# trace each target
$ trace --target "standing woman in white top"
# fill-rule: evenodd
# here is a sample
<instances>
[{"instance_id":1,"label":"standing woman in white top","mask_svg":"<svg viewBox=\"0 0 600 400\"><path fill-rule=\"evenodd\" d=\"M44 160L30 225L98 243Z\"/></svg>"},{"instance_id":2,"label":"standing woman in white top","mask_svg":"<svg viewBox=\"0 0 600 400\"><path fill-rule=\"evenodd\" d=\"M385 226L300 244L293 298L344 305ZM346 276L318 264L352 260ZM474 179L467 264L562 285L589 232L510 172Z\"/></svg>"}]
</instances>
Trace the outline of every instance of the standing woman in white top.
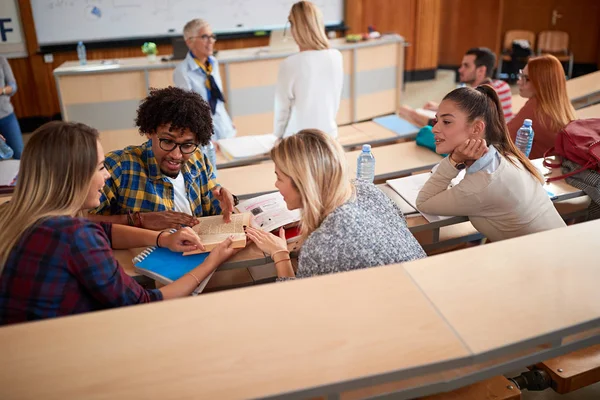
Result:
<instances>
[{"instance_id":1,"label":"standing woman in white top","mask_svg":"<svg viewBox=\"0 0 600 400\"><path fill-rule=\"evenodd\" d=\"M437 112L437 121L433 128L437 154L451 154L443 160L422 188L417 199L417 209L426 213L448 216L467 216L476 229L492 241L496 241L565 226L543 186L543 178L533 165L516 147L510 138L499 99L494 89L487 84L474 88L466 87L456 89L446 95ZM463 168L466 172L464 179L452 188L447 187Z\"/></svg>"},{"instance_id":2,"label":"standing woman in white top","mask_svg":"<svg viewBox=\"0 0 600 400\"><path fill-rule=\"evenodd\" d=\"M341 53L335 49L330 49L329 42L326 35L321 12L314 4L308 1L299 1L292 6L289 17L292 35L299 47L300 52L288 57L281 63L279 71L275 97L274 135L278 137L288 137L304 129L317 129L337 138L337 128L336 117L339 107L341 98L343 81L343 62Z\"/></svg>"}]
</instances>

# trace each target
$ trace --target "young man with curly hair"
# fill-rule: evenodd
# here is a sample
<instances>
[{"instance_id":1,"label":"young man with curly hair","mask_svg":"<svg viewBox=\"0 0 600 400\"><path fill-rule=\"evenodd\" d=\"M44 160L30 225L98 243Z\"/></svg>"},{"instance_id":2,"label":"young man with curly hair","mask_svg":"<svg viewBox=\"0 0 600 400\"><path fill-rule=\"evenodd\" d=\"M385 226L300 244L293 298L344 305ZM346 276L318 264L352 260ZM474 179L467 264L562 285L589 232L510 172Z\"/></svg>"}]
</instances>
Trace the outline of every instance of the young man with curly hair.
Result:
<instances>
[{"instance_id":1,"label":"young man with curly hair","mask_svg":"<svg viewBox=\"0 0 600 400\"><path fill-rule=\"evenodd\" d=\"M212 165L199 148L208 144L213 134L213 126L210 106L198 94L173 87L162 89L153 89L137 110L136 126L149 140L143 144L107 153L105 163L110 176L104 188L100 206L89 214L91 220L133 225L144 228L159 230L197 224L197 217L222 214L227 222L234 207L234 196L226 189L217 184Z\"/></svg>"}]
</instances>

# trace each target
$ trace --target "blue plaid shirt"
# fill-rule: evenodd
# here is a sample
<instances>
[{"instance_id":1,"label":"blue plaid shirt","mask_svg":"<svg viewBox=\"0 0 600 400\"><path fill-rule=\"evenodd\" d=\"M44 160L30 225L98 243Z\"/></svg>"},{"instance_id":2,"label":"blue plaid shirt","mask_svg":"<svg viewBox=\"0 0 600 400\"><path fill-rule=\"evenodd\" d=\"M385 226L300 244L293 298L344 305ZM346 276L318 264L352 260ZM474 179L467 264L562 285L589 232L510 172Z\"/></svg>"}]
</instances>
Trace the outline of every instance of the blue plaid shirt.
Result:
<instances>
[{"instance_id":1,"label":"blue plaid shirt","mask_svg":"<svg viewBox=\"0 0 600 400\"><path fill-rule=\"evenodd\" d=\"M127 210L143 212L168 211L174 210L174 189L172 183L163 175L152 151L151 140L140 146L130 146L125 149L111 152L106 155L106 165L111 176L107 181L100 199L101 203L99 207L91 211L92 214L109 215L126 214ZM218 200L212 195L212 190L218 186L213 169L207 157L198 149L182 167L181 173L183 174L187 196L195 217L219 215L221 210Z\"/></svg>"}]
</instances>

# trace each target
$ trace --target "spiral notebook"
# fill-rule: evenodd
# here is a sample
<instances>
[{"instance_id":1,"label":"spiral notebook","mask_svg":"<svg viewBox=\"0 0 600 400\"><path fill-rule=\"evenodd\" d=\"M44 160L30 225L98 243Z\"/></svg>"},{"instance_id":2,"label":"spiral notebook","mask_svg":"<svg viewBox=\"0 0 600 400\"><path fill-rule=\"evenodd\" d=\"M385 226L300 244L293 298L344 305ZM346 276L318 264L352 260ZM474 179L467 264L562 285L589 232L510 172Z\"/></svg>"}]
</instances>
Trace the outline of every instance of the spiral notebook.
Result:
<instances>
[{"instance_id":1,"label":"spiral notebook","mask_svg":"<svg viewBox=\"0 0 600 400\"><path fill-rule=\"evenodd\" d=\"M173 252L165 248L159 248L152 246L143 251L137 256L133 260L136 271L157 281L163 284L168 284L178 279L198 266L208 257L209 253L196 254L188 256L184 256L180 253ZM202 292L215 271L202 281L192 294L196 295Z\"/></svg>"}]
</instances>

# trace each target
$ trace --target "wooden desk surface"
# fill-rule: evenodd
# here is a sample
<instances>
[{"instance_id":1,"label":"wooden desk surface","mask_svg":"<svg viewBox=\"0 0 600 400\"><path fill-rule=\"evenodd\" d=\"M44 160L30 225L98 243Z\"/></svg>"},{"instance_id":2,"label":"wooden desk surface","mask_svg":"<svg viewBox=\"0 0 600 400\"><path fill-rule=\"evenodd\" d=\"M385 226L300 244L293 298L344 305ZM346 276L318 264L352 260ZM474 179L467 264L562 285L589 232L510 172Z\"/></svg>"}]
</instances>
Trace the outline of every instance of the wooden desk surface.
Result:
<instances>
[{"instance_id":1,"label":"wooden desk surface","mask_svg":"<svg viewBox=\"0 0 600 400\"><path fill-rule=\"evenodd\" d=\"M345 149L352 149L367 143L374 147L415 138L417 132L402 137L378 124L370 121L347 125L338 127L338 140ZM268 154L247 158L230 160L217 150L217 167L220 169L230 168L255 164L268 160L270 158Z\"/></svg>"},{"instance_id":2,"label":"wooden desk surface","mask_svg":"<svg viewBox=\"0 0 600 400\"><path fill-rule=\"evenodd\" d=\"M444 254L442 260L439 256L404 265L405 269L474 353L482 353L555 332L600 318L600 292L596 286L600 278L600 270L593 254L600 228L600 221L594 221L458 251Z\"/></svg>"},{"instance_id":3,"label":"wooden desk surface","mask_svg":"<svg viewBox=\"0 0 600 400\"><path fill-rule=\"evenodd\" d=\"M376 161L375 174L377 179L385 179L409 174L416 171L430 168L439 162L442 157L427 149L417 146L415 142L392 144L372 149ZM268 161L260 164L225 169L218 172L218 182L241 198L245 198L264 193L276 191L273 161ZM356 168L356 160L361 150L346 152L350 175L353 176Z\"/></svg>"},{"instance_id":4,"label":"wooden desk surface","mask_svg":"<svg viewBox=\"0 0 600 400\"><path fill-rule=\"evenodd\" d=\"M596 118L600 118L600 104L597 104L577 110L576 111L576 117L579 119Z\"/></svg>"},{"instance_id":5,"label":"wooden desk surface","mask_svg":"<svg viewBox=\"0 0 600 400\"><path fill-rule=\"evenodd\" d=\"M570 100L572 101L577 99L600 91L600 71L598 71L575 78L566 81L567 92Z\"/></svg>"},{"instance_id":6,"label":"wooden desk surface","mask_svg":"<svg viewBox=\"0 0 600 400\"><path fill-rule=\"evenodd\" d=\"M4 398L36 398L57 399L82 397L144 399L149 395L166 399L197 398L256 398L330 384L467 356L467 350L399 265L326 276L289 283L269 285L158 303L20 325L0 329L0 353L4 356L0 368L0 390Z\"/></svg>"}]
</instances>

